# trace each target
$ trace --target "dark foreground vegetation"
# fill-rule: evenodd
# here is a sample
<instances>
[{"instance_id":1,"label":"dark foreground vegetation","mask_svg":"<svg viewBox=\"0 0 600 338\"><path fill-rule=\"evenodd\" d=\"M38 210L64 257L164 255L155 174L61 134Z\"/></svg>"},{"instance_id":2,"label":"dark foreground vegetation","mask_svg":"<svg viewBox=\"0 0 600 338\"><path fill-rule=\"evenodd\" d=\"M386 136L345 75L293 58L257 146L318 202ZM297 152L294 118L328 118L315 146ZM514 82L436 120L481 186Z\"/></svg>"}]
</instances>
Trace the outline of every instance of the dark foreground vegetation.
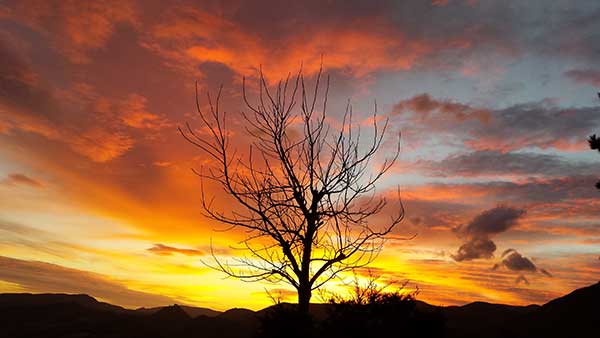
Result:
<instances>
[{"instance_id":1,"label":"dark foreground vegetation","mask_svg":"<svg viewBox=\"0 0 600 338\"><path fill-rule=\"evenodd\" d=\"M265 337L486 337L597 337L600 330L600 282L542 305L514 306L478 302L461 306L437 307L397 294L381 294L375 299L337 301L331 304L311 304L311 318L300 317L292 304L279 304L256 312L245 309L233 309L223 312L206 309L174 305L160 308L130 310L97 301L86 295L40 294L0 294L0 337L20 338L85 337L205 337L242 338Z\"/></svg>"}]
</instances>

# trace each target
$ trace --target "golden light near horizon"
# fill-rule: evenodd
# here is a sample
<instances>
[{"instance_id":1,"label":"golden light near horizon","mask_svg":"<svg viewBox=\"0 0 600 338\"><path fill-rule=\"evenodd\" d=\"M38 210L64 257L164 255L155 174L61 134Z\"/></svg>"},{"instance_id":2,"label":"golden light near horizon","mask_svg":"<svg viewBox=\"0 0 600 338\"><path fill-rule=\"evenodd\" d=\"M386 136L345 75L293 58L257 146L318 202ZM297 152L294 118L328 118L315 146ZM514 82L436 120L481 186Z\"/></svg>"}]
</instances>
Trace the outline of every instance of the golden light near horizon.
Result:
<instances>
[{"instance_id":1,"label":"golden light near horizon","mask_svg":"<svg viewBox=\"0 0 600 338\"><path fill-rule=\"evenodd\" d=\"M289 284L245 283L212 270L213 253L227 261L240 256L233 247L245 238L244 231L221 231L225 226L202 216L200 180L190 169L210 165L210 159L189 145L176 129L189 121L199 135L207 134L195 112L195 83L199 85L201 109L209 109L205 92L215 93L223 84L221 103L229 117L232 147L246 155L249 137L240 114L245 108L242 92L243 76L252 99L259 95L258 73L261 66L270 87L302 66L309 87L314 85L321 61L331 80L327 109L328 123L339 127L348 101L352 104L355 126L367 130L376 100L379 119L389 118L389 133L403 132L400 159L376 188L379 195L394 195L399 185L407 215L394 230L377 259L368 266L385 282L407 282L408 290L420 289L419 298L434 304L462 304L476 300L512 304L542 303L574 289L597 281L600 270L600 198L596 185L600 156L587 145L588 136L600 133L599 71L593 33L599 30L598 22L586 18L599 7L591 2L576 5L469 1L405 1L361 5L341 2L261 3L193 1L151 3L133 0L90 3L71 1L25 1L7 1L0 8L0 292L48 292L87 293L102 300L132 308L181 303L223 310L234 307L259 309L272 304L265 291L274 291L289 301L296 301ZM220 186L207 185L205 190L215 196L215 208L234 208ZM391 203L373 222L383 222L396 211ZM333 281L326 289L340 294L347 289L341 281ZM544 13L554 13L548 21L540 19ZM382 145L393 152L393 142Z\"/></svg>"}]
</instances>

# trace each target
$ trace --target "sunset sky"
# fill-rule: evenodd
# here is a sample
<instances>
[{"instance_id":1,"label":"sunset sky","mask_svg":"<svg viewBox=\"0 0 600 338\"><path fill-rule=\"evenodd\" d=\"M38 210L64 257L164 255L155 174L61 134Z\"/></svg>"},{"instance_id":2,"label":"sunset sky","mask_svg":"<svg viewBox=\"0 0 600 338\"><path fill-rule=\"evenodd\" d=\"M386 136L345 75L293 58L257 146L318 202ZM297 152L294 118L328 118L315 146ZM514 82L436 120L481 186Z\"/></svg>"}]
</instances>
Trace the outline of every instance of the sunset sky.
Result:
<instances>
[{"instance_id":1,"label":"sunset sky","mask_svg":"<svg viewBox=\"0 0 600 338\"><path fill-rule=\"evenodd\" d=\"M489 1L475 0L349 1L113 1L0 1L0 292L50 292L87 293L102 300L129 307L183 303L222 310L233 307L261 308L271 304L264 289L292 295L287 285L241 283L209 268L211 243L219 256L225 258L238 254L228 246L239 241L243 233L214 231L224 227L200 216L200 182L190 169L201 166L207 159L180 136L176 127L187 122L200 127L194 104L195 80L203 93L223 86L222 103L232 122L234 145L244 152L248 143L240 120L242 75L254 83L260 65L271 84L302 66L311 85L322 58L325 73L331 77L328 114L335 122L350 99L357 124L368 123L376 99L379 114L390 119L390 132L402 131L402 149L399 162L378 187L378 193L390 193L400 186L407 215L394 237L417 235L412 241L389 240L371 270L385 281L409 281L408 288L420 288L419 298L437 305L463 304L474 300L515 304L541 303L600 280L600 191L593 186L600 176L600 153L590 150L585 138L600 131L600 1ZM208 191L218 197L225 193L215 186ZM255 95L256 85L250 85L250 96ZM342 290L335 281L331 290Z\"/></svg>"}]
</instances>

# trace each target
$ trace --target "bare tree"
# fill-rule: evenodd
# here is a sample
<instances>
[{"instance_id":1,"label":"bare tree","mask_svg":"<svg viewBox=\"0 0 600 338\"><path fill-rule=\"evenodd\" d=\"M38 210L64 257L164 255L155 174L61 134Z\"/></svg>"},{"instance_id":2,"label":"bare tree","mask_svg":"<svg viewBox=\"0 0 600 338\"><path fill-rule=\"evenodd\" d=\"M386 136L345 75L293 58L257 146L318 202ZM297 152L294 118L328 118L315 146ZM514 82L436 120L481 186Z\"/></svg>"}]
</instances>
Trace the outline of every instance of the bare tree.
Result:
<instances>
[{"instance_id":1,"label":"bare tree","mask_svg":"<svg viewBox=\"0 0 600 338\"><path fill-rule=\"evenodd\" d=\"M214 254L216 268L233 277L249 281L287 282L297 290L300 311L307 312L312 292L344 271L369 264L381 250L385 238L404 217L404 209L398 194L399 207L386 225L372 225L370 217L380 212L386 204L386 198L375 193L375 185L396 162L400 151L400 133L392 149L384 149L389 155L374 163L382 148L388 128L388 120L378 121L376 105L372 122L373 128L366 143L362 144L360 128L353 127L352 110L349 103L337 128L328 122L326 114L329 76L323 88L322 68L316 76L314 88L307 88L302 70L269 88L261 70L258 82L259 91L256 104L251 104L247 98L245 77L243 84L243 98L249 111L242 113L246 130L251 140L247 153L239 153L231 148L226 112L220 112L221 87L215 99L207 92L209 111L201 111L196 85L196 105L203 127L209 134L198 134L187 122L185 128L178 128L184 138L211 158L216 165L199 171L192 169L202 180L201 206L205 216L234 228L246 230L248 236L240 245L247 253L233 262L220 261ZM236 201L238 208L229 211L217 210L214 206L214 197L206 196L204 185L206 180L215 182Z\"/></svg>"},{"instance_id":2,"label":"bare tree","mask_svg":"<svg viewBox=\"0 0 600 338\"><path fill-rule=\"evenodd\" d=\"M600 137L596 136L596 134L592 134L588 139L589 145L592 150L598 150L599 153L600 151ZM600 190L600 182L599 180L596 184L596 188ZM600 93L599 91L598 96L600 99Z\"/></svg>"}]
</instances>

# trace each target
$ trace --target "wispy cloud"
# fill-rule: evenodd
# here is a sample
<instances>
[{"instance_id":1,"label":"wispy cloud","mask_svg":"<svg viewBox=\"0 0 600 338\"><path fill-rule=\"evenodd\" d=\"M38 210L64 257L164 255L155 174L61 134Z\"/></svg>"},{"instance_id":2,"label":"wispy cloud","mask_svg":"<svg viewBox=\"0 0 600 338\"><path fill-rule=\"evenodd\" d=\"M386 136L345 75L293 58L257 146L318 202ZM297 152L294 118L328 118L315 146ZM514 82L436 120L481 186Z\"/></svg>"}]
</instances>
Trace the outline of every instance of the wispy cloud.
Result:
<instances>
[{"instance_id":1,"label":"wispy cloud","mask_svg":"<svg viewBox=\"0 0 600 338\"><path fill-rule=\"evenodd\" d=\"M161 306L175 303L172 299L167 297L130 289L122 283L97 273L68 268L53 264L36 261L30 261L0 256L0 280L20 285L26 292L41 293L81 293L90 295L115 304L133 308L144 306Z\"/></svg>"},{"instance_id":2,"label":"wispy cloud","mask_svg":"<svg viewBox=\"0 0 600 338\"><path fill-rule=\"evenodd\" d=\"M189 256L202 256L206 254L204 251L195 249L177 248L178 247L169 246L162 244L158 243L147 249L150 252L159 255L164 255L181 254Z\"/></svg>"},{"instance_id":3,"label":"wispy cloud","mask_svg":"<svg viewBox=\"0 0 600 338\"><path fill-rule=\"evenodd\" d=\"M30 177L24 174L18 173L12 173L0 181L3 185L22 185L31 187L36 188L41 188L45 185L40 181L36 179Z\"/></svg>"}]
</instances>

